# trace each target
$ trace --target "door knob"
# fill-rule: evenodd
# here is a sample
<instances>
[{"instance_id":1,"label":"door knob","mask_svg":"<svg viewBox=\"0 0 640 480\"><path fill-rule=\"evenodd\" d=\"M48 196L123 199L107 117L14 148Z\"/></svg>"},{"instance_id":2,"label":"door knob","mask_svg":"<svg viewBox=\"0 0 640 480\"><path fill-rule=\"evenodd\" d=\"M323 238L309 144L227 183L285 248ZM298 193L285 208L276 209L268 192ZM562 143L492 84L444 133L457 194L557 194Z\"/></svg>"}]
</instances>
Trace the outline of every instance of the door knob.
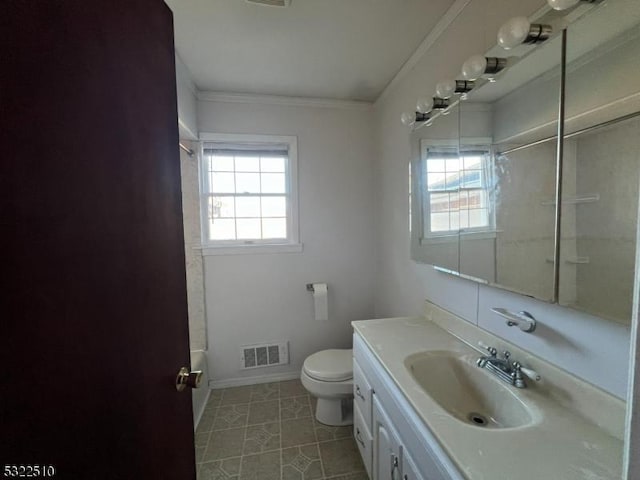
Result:
<instances>
[{"instance_id":1,"label":"door knob","mask_svg":"<svg viewBox=\"0 0 640 480\"><path fill-rule=\"evenodd\" d=\"M200 386L202 379L202 371L191 371L186 367L182 367L178 373L176 379L176 390L180 392L184 390L187 386L191 388L197 388Z\"/></svg>"}]
</instances>

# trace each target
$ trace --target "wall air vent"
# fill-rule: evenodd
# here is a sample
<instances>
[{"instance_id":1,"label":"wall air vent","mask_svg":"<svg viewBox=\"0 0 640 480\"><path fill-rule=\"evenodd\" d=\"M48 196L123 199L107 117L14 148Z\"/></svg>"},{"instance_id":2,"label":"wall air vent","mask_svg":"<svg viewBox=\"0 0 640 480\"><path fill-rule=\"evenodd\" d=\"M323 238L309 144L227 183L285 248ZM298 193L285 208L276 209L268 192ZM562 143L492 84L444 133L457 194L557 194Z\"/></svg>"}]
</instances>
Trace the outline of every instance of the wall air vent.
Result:
<instances>
[{"instance_id":1,"label":"wall air vent","mask_svg":"<svg viewBox=\"0 0 640 480\"><path fill-rule=\"evenodd\" d=\"M262 5L266 6L283 7L287 7L291 4L291 0L245 0L249 3Z\"/></svg>"},{"instance_id":2,"label":"wall air vent","mask_svg":"<svg viewBox=\"0 0 640 480\"><path fill-rule=\"evenodd\" d=\"M241 369L249 369L263 367L282 365L289 363L288 350L288 341L265 344L258 344L241 346Z\"/></svg>"}]
</instances>

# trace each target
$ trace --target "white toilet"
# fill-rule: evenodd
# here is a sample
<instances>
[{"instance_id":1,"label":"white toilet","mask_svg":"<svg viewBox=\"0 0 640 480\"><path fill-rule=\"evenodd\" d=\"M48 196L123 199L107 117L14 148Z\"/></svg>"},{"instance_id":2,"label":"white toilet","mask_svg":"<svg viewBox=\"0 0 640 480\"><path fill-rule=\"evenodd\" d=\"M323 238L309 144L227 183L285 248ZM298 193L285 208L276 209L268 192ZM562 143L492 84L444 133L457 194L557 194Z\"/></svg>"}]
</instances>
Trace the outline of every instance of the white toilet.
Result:
<instances>
[{"instance_id":1,"label":"white toilet","mask_svg":"<svg viewBox=\"0 0 640 480\"><path fill-rule=\"evenodd\" d=\"M330 349L315 353L306 358L301 374L301 381L303 385L317 400L315 416L320 423L333 426L343 426L353 424L353 368L352 349Z\"/></svg>"}]
</instances>

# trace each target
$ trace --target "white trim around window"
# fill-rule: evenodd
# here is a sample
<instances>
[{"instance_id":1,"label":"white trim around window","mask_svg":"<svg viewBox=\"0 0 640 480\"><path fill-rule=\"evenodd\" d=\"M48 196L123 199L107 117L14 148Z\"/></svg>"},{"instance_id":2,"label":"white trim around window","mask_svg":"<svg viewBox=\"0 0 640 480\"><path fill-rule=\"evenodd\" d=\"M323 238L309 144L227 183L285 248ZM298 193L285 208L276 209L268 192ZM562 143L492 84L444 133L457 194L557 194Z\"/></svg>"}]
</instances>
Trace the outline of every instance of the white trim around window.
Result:
<instances>
[{"instance_id":1,"label":"white trim around window","mask_svg":"<svg viewBox=\"0 0 640 480\"><path fill-rule=\"evenodd\" d=\"M299 240L298 195L297 136L238 134L200 133L201 146L200 159L200 185L202 240L202 256L217 255L258 254L273 253L302 253L303 247ZM247 239L211 240L209 234L209 200L213 192L209 185L209 175L206 168L205 150L218 147L225 148L250 149L254 148L271 147L284 148L288 151L285 171L286 193L286 217L287 233L286 238L268 239ZM235 194L230 196L237 198L242 195Z\"/></svg>"}]
</instances>

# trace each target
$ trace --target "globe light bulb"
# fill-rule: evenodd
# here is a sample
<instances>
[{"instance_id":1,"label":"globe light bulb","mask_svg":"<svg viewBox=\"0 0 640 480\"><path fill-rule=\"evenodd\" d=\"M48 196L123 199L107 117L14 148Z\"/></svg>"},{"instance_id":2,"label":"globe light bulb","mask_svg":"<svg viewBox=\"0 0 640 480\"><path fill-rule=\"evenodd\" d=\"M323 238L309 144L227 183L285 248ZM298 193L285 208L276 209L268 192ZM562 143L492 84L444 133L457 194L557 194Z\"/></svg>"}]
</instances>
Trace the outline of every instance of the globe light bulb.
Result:
<instances>
[{"instance_id":1,"label":"globe light bulb","mask_svg":"<svg viewBox=\"0 0 640 480\"><path fill-rule=\"evenodd\" d=\"M554 9L559 11L568 9L580 3L580 0L547 0L548 3L550 7Z\"/></svg>"},{"instance_id":2,"label":"globe light bulb","mask_svg":"<svg viewBox=\"0 0 640 480\"><path fill-rule=\"evenodd\" d=\"M422 97L418 99L416 106L417 111L424 114L431 112L433 108L433 99L428 97Z\"/></svg>"},{"instance_id":3,"label":"globe light bulb","mask_svg":"<svg viewBox=\"0 0 640 480\"><path fill-rule=\"evenodd\" d=\"M450 98L455 92L456 84L455 80L451 79L447 79L438 83L436 86L436 93L438 97L446 99Z\"/></svg>"},{"instance_id":4,"label":"globe light bulb","mask_svg":"<svg viewBox=\"0 0 640 480\"><path fill-rule=\"evenodd\" d=\"M486 58L482 55L474 55L466 60L462 66L462 77L466 80L475 80L482 76L485 71L487 66L487 62Z\"/></svg>"},{"instance_id":5,"label":"globe light bulb","mask_svg":"<svg viewBox=\"0 0 640 480\"><path fill-rule=\"evenodd\" d=\"M507 50L514 48L523 43L528 36L530 31L531 25L528 19L523 16L515 17L509 20L499 29L497 37L498 44L503 48Z\"/></svg>"},{"instance_id":6,"label":"globe light bulb","mask_svg":"<svg viewBox=\"0 0 640 480\"><path fill-rule=\"evenodd\" d=\"M413 125L415 122L415 113L411 112L403 112L401 115L401 121L404 125L409 126Z\"/></svg>"}]
</instances>

